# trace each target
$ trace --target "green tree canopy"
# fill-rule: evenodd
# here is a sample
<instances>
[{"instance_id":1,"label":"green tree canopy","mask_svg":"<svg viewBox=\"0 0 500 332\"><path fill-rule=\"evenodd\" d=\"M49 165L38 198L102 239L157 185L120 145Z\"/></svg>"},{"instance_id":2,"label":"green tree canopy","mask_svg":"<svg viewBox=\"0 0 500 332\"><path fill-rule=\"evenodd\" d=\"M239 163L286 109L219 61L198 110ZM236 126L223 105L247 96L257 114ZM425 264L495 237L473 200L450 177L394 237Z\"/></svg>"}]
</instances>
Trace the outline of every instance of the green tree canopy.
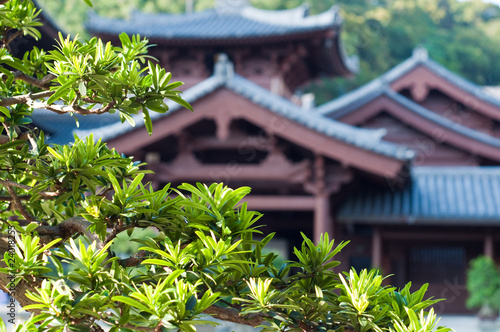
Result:
<instances>
[{"instance_id":1,"label":"green tree canopy","mask_svg":"<svg viewBox=\"0 0 500 332\"><path fill-rule=\"evenodd\" d=\"M294 249L296 259L275 267L276 254L263 251L274 234L257 241L259 213L248 210L243 200L251 188L230 189L221 184L184 184L174 189L167 186L158 190L142 182L145 173L140 164L108 148L105 143L91 136L67 145L47 145L42 132L28 125L39 107L53 112L95 116L107 112L117 112L123 121L133 122L132 115L142 112L146 128L151 132L153 126L148 112L164 112L168 109L164 99L170 99L190 108L175 89L182 83L171 81L170 74L148 61L146 40L121 34L121 45L113 46L95 38L87 41L60 35L56 50L48 52L34 48L21 58L11 55L9 47L13 39L28 35L38 37L37 10L29 0L8 0L0 3L0 167L0 247L4 257L0 264L0 288L7 292L32 314L27 321L15 327L15 331L103 331L103 325L113 331L195 331L196 324L214 324L205 315L254 326L266 323L264 331L449 331L445 328L436 328L435 313L428 307L437 301L424 298L427 284L412 293L409 284L401 290L383 284L383 278L376 270L335 273L332 269L340 263L333 258L347 243L335 244L326 233L316 245L305 236L301 247ZM134 240L141 245L138 252L127 258L117 257L111 248L118 235L130 237L134 230L155 230L150 237ZM16 313L14 307L6 324L12 332ZM6 331L6 325L1 323L0 331Z\"/></svg>"}]
</instances>

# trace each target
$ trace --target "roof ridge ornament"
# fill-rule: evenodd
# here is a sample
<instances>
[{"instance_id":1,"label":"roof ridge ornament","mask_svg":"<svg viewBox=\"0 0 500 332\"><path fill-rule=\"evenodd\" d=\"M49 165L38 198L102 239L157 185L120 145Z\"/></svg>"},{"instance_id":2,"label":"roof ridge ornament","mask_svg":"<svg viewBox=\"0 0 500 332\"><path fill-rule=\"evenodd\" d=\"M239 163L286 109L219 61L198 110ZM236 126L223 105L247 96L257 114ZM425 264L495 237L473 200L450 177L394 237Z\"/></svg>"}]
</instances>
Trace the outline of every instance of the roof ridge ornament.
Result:
<instances>
[{"instance_id":1,"label":"roof ridge ornament","mask_svg":"<svg viewBox=\"0 0 500 332\"><path fill-rule=\"evenodd\" d=\"M234 66L233 64L229 59L226 53L221 53L217 55L216 56L216 62L214 68L214 76L226 79L229 79L233 77L234 73Z\"/></svg>"},{"instance_id":2,"label":"roof ridge ornament","mask_svg":"<svg viewBox=\"0 0 500 332\"><path fill-rule=\"evenodd\" d=\"M241 12L243 8L244 8L249 6L249 0L216 0L215 8L218 14L237 14Z\"/></svg>"},{"instance_id":3,"label":"roof ridge ornament","mask_svg":"<svg viewBox=\"0 0 500 332\"><path fill-rule=\"evenodd\" d=\"M412 54L412 58L416 59L417 60L421 60L423 61L428 60L428 51L424 46L420 45L419 45L413 50Z\"/></svg>"}]
</instances>

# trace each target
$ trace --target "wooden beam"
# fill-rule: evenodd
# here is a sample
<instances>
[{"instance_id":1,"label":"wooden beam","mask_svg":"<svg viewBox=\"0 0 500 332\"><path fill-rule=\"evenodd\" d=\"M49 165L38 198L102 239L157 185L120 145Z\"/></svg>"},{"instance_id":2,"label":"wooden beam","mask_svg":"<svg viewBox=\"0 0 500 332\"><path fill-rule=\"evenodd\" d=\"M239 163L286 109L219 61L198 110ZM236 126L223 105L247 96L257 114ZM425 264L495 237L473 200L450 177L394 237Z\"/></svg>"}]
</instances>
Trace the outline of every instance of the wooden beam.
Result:
<instances>
[{"instance_id":1,"label":"wooden beam","mask_svg":"<svg viewBox=\"0 0 500 332\"><path fill-rule=\"evenodd\" d=\"M484 234L479 233L467 232L465 231L460 233L456 232L450 233L452 232L439 231L441 232L431 232L429 226L429 231L425 232L413 230L410 226L404 231L384 231L383 235L384 239L392 240L413 241L437 241L435 240L444 241L484 241L485 237Z\"/></svg>"},{"instance_id":2,"label":"wooden beam","mask_svg":"<svg viewBox=\"0 0 500 332\"><path fill-rule=\"evenodd\" d=\"M261 211L283 211L281 210L289 211L310 211L314 210L315 206L315 198L312 196L285 196L249 195L244 198L244 201L246 201L249 209Z\"/></svg>"},{"instance_id":3,"label":"wooden beam","mask_svg":"<svg viewBox=\"0 0 500 332\"><path fill-rule=\"evenodd\" d=\"M484 255L493 259L494 259L494 241L493 236L490 230L489 230L484 239Z\"/></svg>"},{"instance_id":4,"label":"wooden beam","mask_svg":"<svg viewBox=\"0 0 500 332\"><path fill-rule=\"evenodd\" d=\"M382 268L382 237L380 227L375 226L373 229L372 246L372 268L378 269L377 268Z\"/></svg>"},{"instance_id":5,"label":"wooden beam","mask_svg":"<svg viewBox=\"0 0 500 332\"><path fill-rule=\"evenodd\" d=\"M331 221L330 212L330 203L328 194L323 193L321 194L317 194L314 198L314 227L313 231L314 237L314 242L318 243L322 234L329 233L331 239L333 236L333 226Z\"/></svg>"},{"instance_id":6,"label":"wooden beam","mask_svg":"<svg viewBox=\"0 0 500 332\"><path fill-rule=\"evenodd\" d=\"M297 163L292 163L279 151L271 151L264 160L257 164L242 164L229 162L226 164L203 164L198 161L192 153L181 147L181 152L173 162L167 163L150 164L149 168L155 172L158 179L165 182L182 181L204 181L227 182L234 179L249 181L278 181L290 183L303 183L310 177L310 172L309 161L305 160Z\"/></svg>"}]
</instances>

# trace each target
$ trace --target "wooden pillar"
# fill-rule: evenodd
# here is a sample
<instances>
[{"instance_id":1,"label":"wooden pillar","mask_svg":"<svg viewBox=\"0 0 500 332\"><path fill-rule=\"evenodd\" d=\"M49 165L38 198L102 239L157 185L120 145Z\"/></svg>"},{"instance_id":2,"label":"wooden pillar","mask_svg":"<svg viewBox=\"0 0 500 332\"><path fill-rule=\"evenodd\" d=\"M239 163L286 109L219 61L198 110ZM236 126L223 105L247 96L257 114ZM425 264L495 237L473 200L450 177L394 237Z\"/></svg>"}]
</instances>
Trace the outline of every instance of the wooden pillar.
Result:
<instances>
[{"instance_id":1,"label":"wooden pillar","mask_svg":"<svg viewBox=\"0 0 500 332\"><path fill-rule=\"evenodd\" d=\"M382 268L382 239L380 227L376 226L375 225L373 229L372 244L372 268L378 269L377 268Z\"/></svg>"},{"instance_id":2,"label":"wooden pillar","mask_svg":"<svg viewBox=\"0 0 500 332\"><path fill-rule=\"evenodd\" d=\"M494 245L493 236L490 230L488 230L485 236L484 243L484 255L493 259L494 259Z\"/></svg>"},{"instance_id":3,"label":"wooden pillar","mask_svg":"<svg viewBox=\"0 0 500 332\"><path fill-rule=\"evenodd\" d=\"M331 240L333 236L333 225L332 220L330 217L330 206L329 195L325 193L319 193L315 195L314 217L313 234L314 242L317 243L320 239L321 234L328 232Z\"/></svg>"}]
</instances>

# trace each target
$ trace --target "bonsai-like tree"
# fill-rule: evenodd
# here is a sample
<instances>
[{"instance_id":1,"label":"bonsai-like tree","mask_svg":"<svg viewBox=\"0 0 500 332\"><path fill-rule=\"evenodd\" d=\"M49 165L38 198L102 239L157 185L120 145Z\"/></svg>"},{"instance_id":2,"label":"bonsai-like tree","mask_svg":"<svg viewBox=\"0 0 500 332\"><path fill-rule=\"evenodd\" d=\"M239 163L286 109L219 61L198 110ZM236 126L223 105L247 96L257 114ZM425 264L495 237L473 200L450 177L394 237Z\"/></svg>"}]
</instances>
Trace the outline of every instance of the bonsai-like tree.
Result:
<instances>
[{"instance_id":1,"label":"bonsai-like tree","mask_svg":"<svg viewBox=\"0 0 500 332\"><path fill-rule=\"evenodd\" d=\"M470 309L479 309L478 315L484 319L489 319L496 318L500 309L500 272L492 258L485 256L479 256L471 261L469 270L467 272L467 281L466 285L469 295L466 304Z\"/></svg>"},{"instance_id":2,"label":"bonsai-like tree","mask_svg":"<svg viewBox=\"0 0 500 332\"><path fill-rule=\"evenodd\" d=\"M14 330L15 314L14 298L25 309L32 313L28 320L16 326L15 331L120 331L163 331L168 329L195 331L195 324L215 324L203 318L208 315L225 320L255 326L265 323L265 331L435 331L435 316L432 310L424 311L436 300L424 300L426 286L412 293L409 284L401 290L383 284L384 278L375 271L354 271L338 274L331 270L340 263L333 258L347 243L335 245L326 233L316 245L305 236L302 246L294 250L297 259L275 267L275 253L263 254L263 250L272 238L272 233L259 242L252 238L258 231L257 222L261 215L248 209L242 200L251 188L229 189L222 184L202 185L184 184L175 189L167 187L157 190L141 182L145 173L141 164L121 155L93 137L78 139L71 145L47 145L42 132L28 125L35 110L41 108L62 114L95 116L107 112L117 112L123 121L133 122L133 115L141 112L147 129L151 134L152 122L148 112L167 112L166 98L190 108L175 89L182 84L170 82L171 76L147 57L148 40L121 34L121 46L113 46L95 38L85 41L60 35L55 50L48 52L34 48L22 57L14 57L10 48L12 41L27 35L39 38L37 16L39 12L29 0L1 0L0 7L0 182L1 251L4 255L0 269L0 287L13 298L7 307L9 320L0 326L0 331ZM116 257L112 245L118 235L152 227L157 235L139 240L141 247L135 255L127 258Z\"/></svg>"}]
</instances>

